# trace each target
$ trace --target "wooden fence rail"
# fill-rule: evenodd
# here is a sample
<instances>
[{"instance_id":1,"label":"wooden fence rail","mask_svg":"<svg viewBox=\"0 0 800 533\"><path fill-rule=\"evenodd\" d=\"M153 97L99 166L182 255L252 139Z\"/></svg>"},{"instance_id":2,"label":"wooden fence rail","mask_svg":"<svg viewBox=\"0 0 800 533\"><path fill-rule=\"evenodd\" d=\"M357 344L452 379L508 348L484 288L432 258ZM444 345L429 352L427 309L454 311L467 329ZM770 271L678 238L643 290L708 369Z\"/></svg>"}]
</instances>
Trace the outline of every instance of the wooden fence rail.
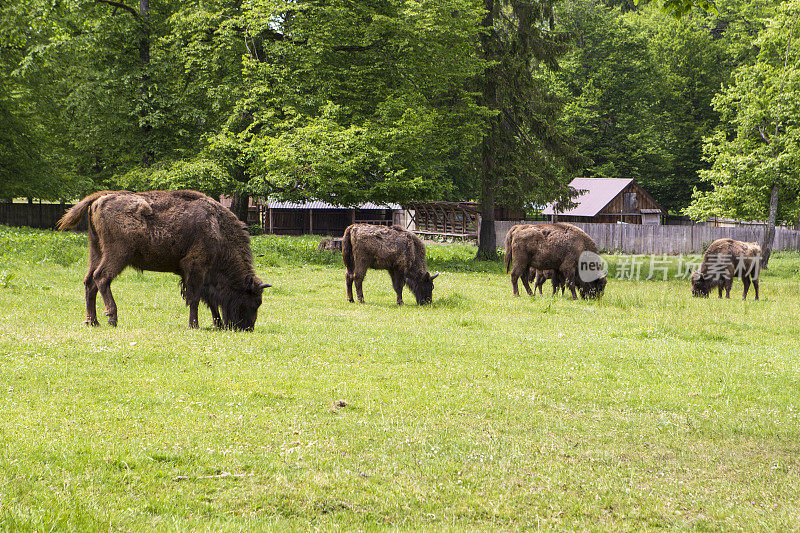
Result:
<instances>
[{"instance_id":1,"label":"wooden fence rail","mask_svg":"<svg viewBox=\"0 0 800 533\"><path fill-rule=\"evenodd\" d=\"M575 225L587 232L603 251L617 251L630 254L677 254L702 253L707 244L719 238L732 238L738 240L761 243L764 230L763 226L717 227L694 225L656 225L577 223ZM52 204L0 203L0 224L48 229L54 229L57 221L71 205ZM774 244L774 250L800 250L800 231L781 227L777 227ZM511 226L526 221L497 221L495 227L498 247L503 245L507 231ZM86 223L84 219L77 229L86 231ZM537 221L529 223L543 223Z\"/></svg>"},{"instance_id":2,"label":"wooden fence rail","mask_svg":"<svg viewBox=\"0 0 800 533\"><path fill-rule=\"evenodd\" d=\"M743 241L761 243L765 229L761 226L715 227L695 225L686 226L589 223L574 223L592 237L600 249L606 251L617 251L629 254L678 254L701 253L710 242L720 238L730 238ZM800 250L800 231L781 227L777 227L773 250ZM498 221L496 225L496 235L498 247L502 246L509 228L515 224L526 222ZM535 224L543 222L527 222Z\"/></svg>"},{"instance_id":3,"label":"wooden fence rail","mask_svg":"<svg viewBox=\"0 0 800 533\"><path fill-rule=\"evenodd\" d=\"M0 224L15 226L24 226L42 229L55 229L57 222L73 204L66 204L14 203L2 202L0 205ZM85 217L78 226L77 230L85 231L87 228Z\"/></svg>"}]
</instances>

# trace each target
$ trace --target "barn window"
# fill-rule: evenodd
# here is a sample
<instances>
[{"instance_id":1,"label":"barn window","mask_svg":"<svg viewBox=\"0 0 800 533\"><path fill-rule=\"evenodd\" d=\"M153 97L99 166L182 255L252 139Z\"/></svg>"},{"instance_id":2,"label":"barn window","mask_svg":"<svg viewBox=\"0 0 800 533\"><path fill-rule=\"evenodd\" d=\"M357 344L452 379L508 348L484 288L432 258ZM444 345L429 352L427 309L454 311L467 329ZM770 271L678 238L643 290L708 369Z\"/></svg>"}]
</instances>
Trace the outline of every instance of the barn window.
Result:
<instances>
[{"instance_id":1,"label":"barn window","mask_svg":"<svg viewBox=\"0 0 800 533\"><path fill-rule=\"evenodd\" d=\"M637 198L637 194L634 192L627 193L623 193L623 213L634 213L638 211Z\"/></svg>"}]
</instances>

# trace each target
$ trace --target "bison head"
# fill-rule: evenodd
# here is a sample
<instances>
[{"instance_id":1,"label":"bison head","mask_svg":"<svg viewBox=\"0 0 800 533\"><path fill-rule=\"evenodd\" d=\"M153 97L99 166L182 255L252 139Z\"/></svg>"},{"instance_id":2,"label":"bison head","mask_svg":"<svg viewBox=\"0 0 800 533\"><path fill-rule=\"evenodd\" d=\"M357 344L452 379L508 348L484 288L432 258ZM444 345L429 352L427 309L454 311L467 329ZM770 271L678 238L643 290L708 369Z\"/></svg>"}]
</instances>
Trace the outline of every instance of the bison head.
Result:
<instances>
[{"instance_id":1,"label":"bison head","mask_svg":"<svg viewBox=\"0 0 800 533\"><path fill-rule=\"evenodd\" d=\"M605 275L589 282L581 282L579 288L582 299L598 299L603 295L607 282L607 277Z\"/></svg>"},{"instance_id":2,"label":"bison head","mask_svg":"<svg viewBox=\"0 0 800 533\"><path fill-rule=\"evenodd\" d=\"M247 276L239 286L233 287L222 304L221 309L224 327L228 329L252 331L256 322L258 310L262 302L262 295L263 289L272 286L253 276Z\"/></svg>"},{"instance_id":3,"label":"bison head","mask_svg":"<svg viewBox=\"0 0 800 533\"><path fill-rule=\"evenodd\" d=\"M711 288L711 277L704 274L698 270L693 272L690 279L691 283L692 295L696 297L708 297Z\"/></svg>"},{"instance_id":4,"label":"bison head","mask_svg":"<svg viewBox=\"0 0 800 533\"><path fill-rule=\"evenodd\" d=\"M416 298L418 305L428 304L432 302L432 292L434 288L433 280L440 274L438 273L432 275L428 272L424 272L420 277L406 277L406 283Z\"/></svg>"}]
</instances>

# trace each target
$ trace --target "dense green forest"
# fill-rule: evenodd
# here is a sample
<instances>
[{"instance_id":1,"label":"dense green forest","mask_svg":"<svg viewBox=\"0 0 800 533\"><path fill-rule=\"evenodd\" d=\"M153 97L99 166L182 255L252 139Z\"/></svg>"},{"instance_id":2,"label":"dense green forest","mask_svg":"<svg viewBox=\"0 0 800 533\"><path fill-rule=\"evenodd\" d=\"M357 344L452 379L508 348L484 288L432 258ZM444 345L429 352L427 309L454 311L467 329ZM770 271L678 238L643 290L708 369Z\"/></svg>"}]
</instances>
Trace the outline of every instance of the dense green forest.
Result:
<instances>
[{"instance_id":1,"label":"dense green forest","mask_svg":"<svg viewBox=\"0 0 800 533\"><path fill-rule=\"evenodd\" d=\"M670 211L699 217L714 214L766 219L771 203L777 221L798 218L798 133L800 77L797 48L799 0L724 0L711 4L672 1L666 5L626 0L559 0L535 2L516 0L184 0L5 0L0 15L0 197L73 198L100 188L192 187L209 193L324 199L336 202L454 199L480 200L485 214L496 204L518 207L571 197L566 184L575 176L636 178Z\"/></svg>"}]
</instances>

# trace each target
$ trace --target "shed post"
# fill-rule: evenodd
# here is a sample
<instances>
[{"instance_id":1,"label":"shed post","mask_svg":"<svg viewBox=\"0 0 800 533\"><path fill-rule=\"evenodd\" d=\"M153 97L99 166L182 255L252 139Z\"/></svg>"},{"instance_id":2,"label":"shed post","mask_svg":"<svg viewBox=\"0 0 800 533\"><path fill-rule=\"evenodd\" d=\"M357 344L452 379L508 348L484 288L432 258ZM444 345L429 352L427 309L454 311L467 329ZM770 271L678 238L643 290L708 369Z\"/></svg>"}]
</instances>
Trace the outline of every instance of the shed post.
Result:
<instances>
[{"instance_id":1,"label":"shed post","mask_svg":"<svg viewBox=\"0 0 800 533\"><path fill-rule=\"evenodd\" d=\"M313 209L309 209L308 211L309 215L309 234L313 234Z\"/></svg>"},{"instance_id":2,"label":"shed post","mask_svg":"<svg viewBox=\"0 0 800 533\"><path fill-rule=\"evenodd\" d=\"M274 225L273 210L269 205L268 208L268 230L270 234L274 234Z\"/></svg>"}]
</instances>

